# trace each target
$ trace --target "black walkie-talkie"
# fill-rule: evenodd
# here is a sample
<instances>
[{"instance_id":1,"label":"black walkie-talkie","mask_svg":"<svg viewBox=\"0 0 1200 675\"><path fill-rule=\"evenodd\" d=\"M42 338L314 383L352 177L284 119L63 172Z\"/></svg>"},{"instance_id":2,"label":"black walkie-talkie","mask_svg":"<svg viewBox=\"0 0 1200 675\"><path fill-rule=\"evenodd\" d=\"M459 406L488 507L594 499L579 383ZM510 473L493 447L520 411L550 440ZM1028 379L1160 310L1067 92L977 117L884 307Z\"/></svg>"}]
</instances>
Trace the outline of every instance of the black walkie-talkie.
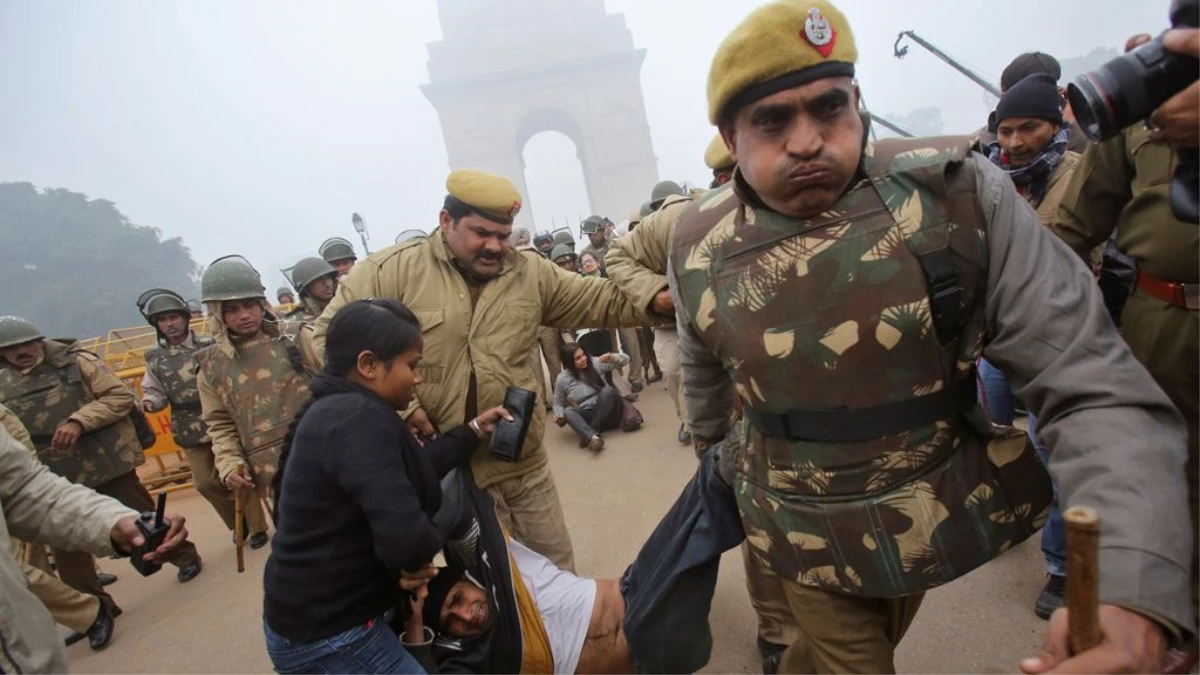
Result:
<instances>
[{"instance_id":1,"label":"black walkie-talkie","mask_svg":"<svg viewBox=\"0 0 1200 675\"><path fill-rule=\"evenodd\" d=\"M142 512L136 523L145 540L143 545L135 547L131 553L131 562L137 571L144 576L152 575L162 567L161 563L144 559L145 554L155 551L164 541L171 524L164 518L165 513L166 493L162 491L158 496L156 512Z\"/></svg>"}]
</instances>

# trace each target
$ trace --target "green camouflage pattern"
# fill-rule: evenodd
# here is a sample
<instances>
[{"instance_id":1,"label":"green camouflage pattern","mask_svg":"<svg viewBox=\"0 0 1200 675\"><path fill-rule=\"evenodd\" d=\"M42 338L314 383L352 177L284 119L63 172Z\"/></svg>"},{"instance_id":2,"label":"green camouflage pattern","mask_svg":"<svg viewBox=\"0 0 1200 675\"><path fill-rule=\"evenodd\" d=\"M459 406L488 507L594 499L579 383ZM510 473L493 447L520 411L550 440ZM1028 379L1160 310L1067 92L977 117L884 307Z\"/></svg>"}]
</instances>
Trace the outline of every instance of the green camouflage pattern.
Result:
<instances>
[{"instance_id":1,"label":"green camouflage pattern","mask_svg":"<svg viewBox=\"0 0 1200 675\"><path fill-rule=\"evenodd\" d=\"M682 310L702 342L720 358L745 406L764 412L878 406L926 395L973 375L983 342L987 244L965 138L883 141L865 149L862 177L831 210L811 219L788 218L764 208L739 180L701 196L676 227L672 257ZM745 423L741 464L736 471L735 488L751 552L780 576L807 585L864 597L905 596L957 578L1030 536L1044 522L1051 499L1050 480L1023 431L990 425L978 408L895 435L862 442L809 442L767 437ZM939 342L931 315L926 279L915 254L948 248L954 255L964 293L965 328L945 346Z\"/></svg>"},{"instance_id":2,"label":"green camouflage pattern","mask_svg":"<svg viewBox=\"0 0 1200 675\"><path fill-rule=\"evenodd\" d=\"M146 367L162 384L171 407L170 416L171 433L176 443L185 449L209 443L207 426L202 419L194 356L196 351L214 344L213 339L193 333L194 346L189 348L181 345L160 346L145 352Z\"/></svg>"},{"instance_id":3,"label":"green camouflage pattern","mask_svg":"<svg viewBox=\"0 0 1200 675\"><path fill-rule=\"evenodd\" d=\"M306 295L301 297L295 308L286 314L285 317L290 320L311 324L322 314L329 301L321 301Z\"/></svg>"},{"instance_id":4,"label":"green camouflage pattern","mask_svg":"<svg viewBox=\"0 0 1200 675\"><path fill-rule=\"evenodd\" d=\"M282 337L239 347L236 359L228 357L216 344L196 352L195 359L199 370L216 390L235 421L244 456L254 475L254 483L266 495L277 469L284 439L288 428L299 409L310 396L308 384L311 377L307 372L297 372L289 359L286 342L292 338ZM292 322L281 322L280 329L282 336L296 335L300 327Z\"/></svg>"},{"instance_id":5,"label":"green camouflage pattern","mask_svg":"<svg viewBox=\"0 0 1200 675\"><path fill-rule=\"evenodd\" d=\"M86 390L76 359L77 355L99 360L95 356L73 347L73 341L45 340L45 360L26 374L6 363L0 365L0 403L7 407L21 420L33 440L39 460L55 473L74 483L94 488L128 473L144 462L144 455L129 422L123 421L81 435L73 449L65 451L53 450L50 442L57 427L92 399Z\"/></svg>"}]
</instances>

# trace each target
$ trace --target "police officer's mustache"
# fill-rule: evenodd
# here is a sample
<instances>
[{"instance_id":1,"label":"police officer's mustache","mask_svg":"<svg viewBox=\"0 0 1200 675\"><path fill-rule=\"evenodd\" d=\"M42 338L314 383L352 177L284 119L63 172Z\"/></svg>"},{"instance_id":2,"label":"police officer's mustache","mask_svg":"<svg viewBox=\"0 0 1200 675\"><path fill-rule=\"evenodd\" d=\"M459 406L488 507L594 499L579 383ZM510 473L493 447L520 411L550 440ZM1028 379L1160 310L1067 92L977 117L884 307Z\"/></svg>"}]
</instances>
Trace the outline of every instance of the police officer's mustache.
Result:
<instances>
[{"instance_id":1,"label":"police officer's mustache","mask_svg":"<svg viewBox=\"0 0 1200 675\"><path fill-rule=\"evenodd\" d=\"M479 260L498 261L501 256L499 253L485 252L481 252L475 255L475 259Z\"/></svg>"}]
</instances>

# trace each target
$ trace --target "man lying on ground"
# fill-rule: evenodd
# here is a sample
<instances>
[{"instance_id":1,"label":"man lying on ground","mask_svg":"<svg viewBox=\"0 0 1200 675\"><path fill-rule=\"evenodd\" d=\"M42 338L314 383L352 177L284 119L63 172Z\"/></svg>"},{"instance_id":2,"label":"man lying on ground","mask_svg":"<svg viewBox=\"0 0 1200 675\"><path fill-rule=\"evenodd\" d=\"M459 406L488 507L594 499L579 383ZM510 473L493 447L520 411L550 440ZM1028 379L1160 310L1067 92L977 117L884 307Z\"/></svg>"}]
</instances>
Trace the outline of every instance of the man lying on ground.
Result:
<instances>
[{"instance_id":1,"label":"man lying on ground","mask_svg":"<svg viewBox=\"0 0 1200 675\"><path fill-rule=\"evenodd\" d=\"M404 581L401 586L415 591L411 609L406 607L404 644L429 673L567 673L693 672L707 663L711 647L708 617L721 553L739 544L744 537L731 490L716 473L710 453L621 579L586 579L556 568L549 560L512 539L499 525L492 503L465 474L455 472L443 481L443 505L434 520L448 536L434 578Z\"/></svg>"}]
</instances>

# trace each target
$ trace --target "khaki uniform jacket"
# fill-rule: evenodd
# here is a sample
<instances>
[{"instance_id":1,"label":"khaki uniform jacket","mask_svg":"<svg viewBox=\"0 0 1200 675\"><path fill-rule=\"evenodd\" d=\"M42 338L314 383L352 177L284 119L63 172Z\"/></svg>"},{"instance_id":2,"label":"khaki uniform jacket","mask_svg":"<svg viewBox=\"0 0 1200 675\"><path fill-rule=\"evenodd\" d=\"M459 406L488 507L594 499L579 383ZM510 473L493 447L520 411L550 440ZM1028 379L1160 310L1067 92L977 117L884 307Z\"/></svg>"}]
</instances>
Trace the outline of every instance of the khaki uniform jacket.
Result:
<instances>
[{"instance_id":1,"label":"khaki uniform jacket","mask_svg":"<svg viewBox=\"0 0 1200 675\"><path fill-rule=\"evenodd\" d=\"M1102 515L1099 586L1101 602L1128 607L1168 621L1176 628L1194 626L1189 595L1192 528L1188 518L1163 516L1187 513L1184 467L1188 455L1183 421L1174 406L1131 352L1112 324L1093 276L1038 220L1032 208L1016 192L1006 174L981 155L973 155L979 205L987 232L986 340L982 355L1010 376L1015 393L1038 417L1040 437L1051 451L1050 470L1057 481L1064 510L1071 505L1088 505ZM680 354L687 403L694 435L717 440L726 434L733 387L723 366L701 340L676 297Z\"/></svg>"},{"instance_id":2,"label":"khaki uniform jacket","mask_svg":"<svg viewBox=\"0 0 1200 675\"><path fill-rule=\"evenodd\" d=\"M1093 248L1106 242L1113 230L1118 229L1118 248L1136 260L1138 268L1161 280L1185 283L1200 283L1200 227L1177 220L1170 211L1169 188L1176 159L1170 148L1150 142L1148 131L1139 123L1128 128L1120 135L1103 143L1090 146L1084 154L1067 187L1051 229L1085 260Z\"/></svg>"},{"instance_id":3,"label":"khaki uniform jacket","mask_svg":"<svg viewBox=\"0 0 1200 675\"><path fill-rule=\"evenodd\" d=\"M1081 160L1081 156L1078 152L1069 151L1064 154L1063 158L1050 178L1046 193L1039 204L1030 203L1034 207L1042 226L1051 227L1055 221L1061 204L1066 194L1071 180ZM1103 263L1103 255L1107 244L1106 240L1093 247L1085 258L1094 274L1098 275Z\"/></svg>"},{"instance_id":4,"label":"khaki uniform jacket","mask_svg":"<svg viewBox=\"0 0 1200 675\"><path fill-rule=\"evenodd\" d=\"M245 452L237 427L235 412L229 410L215 383L208 382L203 370L199 370L197 381L204 421L207 425L214 456L214 463L222 483L227 476L246 464ZM231 340L227 327L221 319L220 303L211 302L207 308L207 327L215 342L218 349L231 358L237 358L237 345ZM299 330L296 339L304 365L313 372L321 372L324 361L318 357L313 345L311 327L306 325ZM278 338L280 334L277 322L272 318L263 322L261 338Z\"/></svg>"},{"instance_id":5,"label":"khaki uniform jacket","mask_svg":"<svg viewBox=\"0 0 1200 675\"><path fill-rule=\"evenodd\" d=\"M672 195L666 199L660 209L644 218L633 231L613 241L606 258L607 275L637 306L649 312L654 299L658 293L668 289L667 268L671 246L671 237L675 226L692 197ZM663 317L650 313L656 327L674 329L674 317Z\"/></svg>"},{"instance_id":6,"label":"khaki uniform jacket","mask_svg":"<svg viewBox=\"0 0 1200 675\"><path fill-rule=\"evenodd\" d=\"M29 590L24 573L8 548L9 535L66 550L85 551L97 556L114 555L110 532L119 519L138 514L114 500L81 486L74 485L51 472L5 430L0 429L0 548L0 611L0 671L11 673L68 672L66 652L54 622L43 605Z\"/></svg>"},{"instance_id":7,"label":"khaki uniform jacket","mask_svg":"<svg viewBox=\"0 0 1200 675\"><path fill-rule=\"evenodd\" d=\"M323 356L325 332L333 315L348 302L369 297L394 298L409 307L419 319L424 337L424 354L419 370L424 382L417 386L410 411L419 405L440 430L447 430L466 422L468 388L472 370L476 377L476 413L502 404L506 388L511 385L533 391L539 388L528 358L537 343L538 326L561 328L644 326L648 318L610 280L567 273L534 251L509 250L504 256L500 275L478 288L478 299L472 308L471 291L441 234L426 239L407 242L371 254L341 280L336 297L317 322L314 343ZM548 461L543 444L544 406L537 404L520 460L512 464L491 459L482 445L471 459L475 480L482 487L541 468Z\"/></svg>"}]
</instances>

